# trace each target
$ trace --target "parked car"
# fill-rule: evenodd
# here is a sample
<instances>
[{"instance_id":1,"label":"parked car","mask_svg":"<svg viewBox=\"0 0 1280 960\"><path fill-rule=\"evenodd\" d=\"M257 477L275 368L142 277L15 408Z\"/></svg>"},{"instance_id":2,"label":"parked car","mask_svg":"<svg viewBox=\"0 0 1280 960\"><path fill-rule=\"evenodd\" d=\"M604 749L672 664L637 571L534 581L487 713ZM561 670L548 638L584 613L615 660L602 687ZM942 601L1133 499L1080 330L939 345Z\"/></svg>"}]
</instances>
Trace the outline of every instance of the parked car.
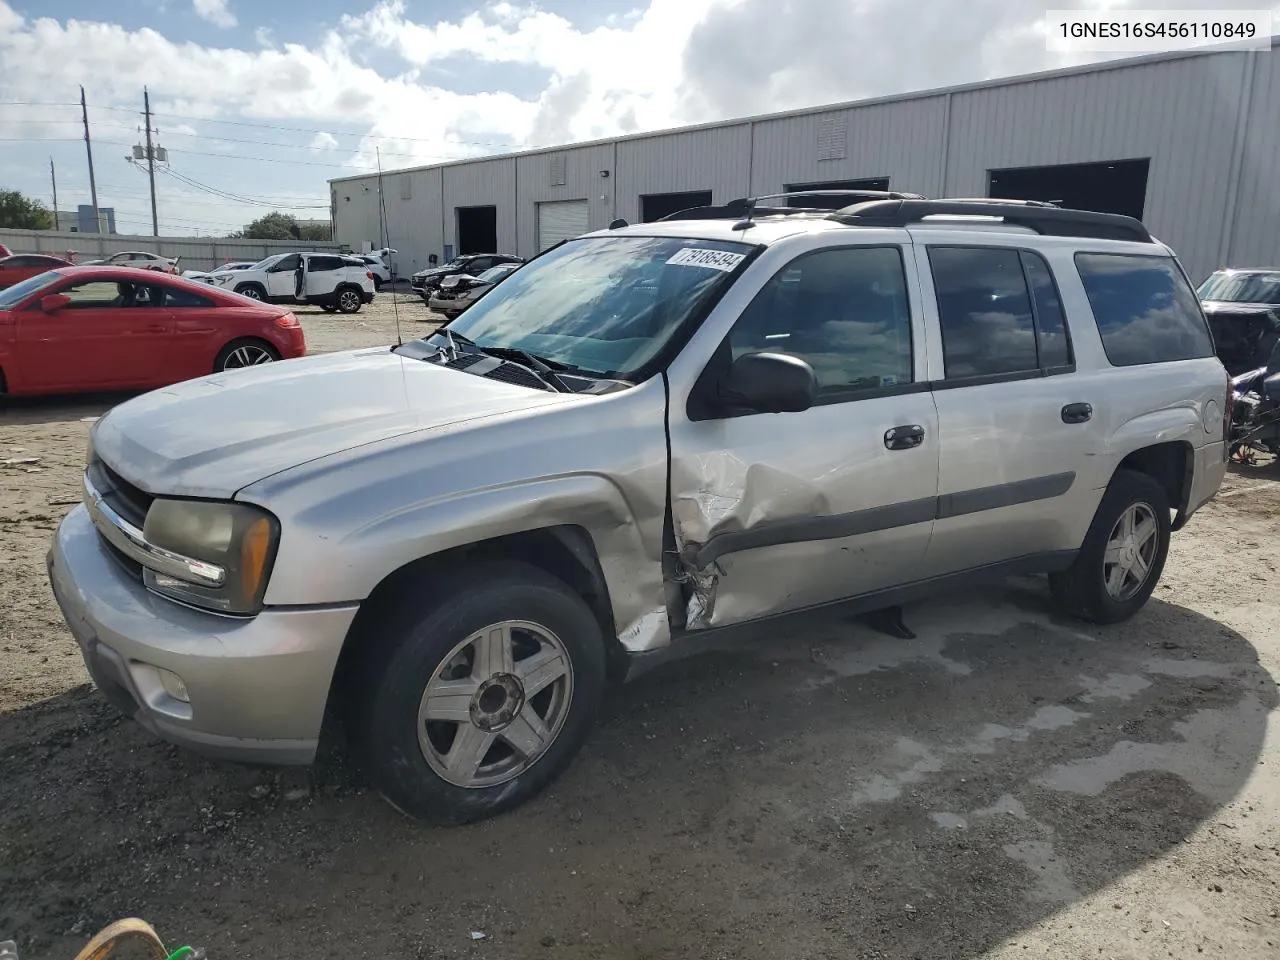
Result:
<instances>
[{"instance_id":1,"label":"parked car","mask_svg":"<svg viewBox=\"0 0 1280 960\"><path fill-rule=\"evenodd\" d=\"M209 278L216 272L235 271L245 270L254 266L257 261L230 261L208 271L184 270L181 275L186 279L210 282Z\"/></svg>"},{"instance_id":2,"label":"parked car","mask_svg":"<svg viewBox=\"0 0 1280 960\"><path fill-rule=\"evenodd\" d=\"M374 276L363 261L347 255L310 253L289 253L271 256L242 271L215 271L208 280L213 284L250 298L272 303L314 304L329 312L355 313L375 298Z\"/></svg>"},{"instance_id":3,"label":"parked car","mask_svg":"<svg viewBox=\"0 0 1280 960\"><path fill-rule=\"evenodd\" d=\"M521 265L517 263L509 263L494 267L476 276L464 274L445 278L428 302L430 309L447 317L455 317L465 311Z\"/></svg>"},{"instance_id":4,"label":"parked car","mask_svg":"<svg viewBox=\"0 0 1280 960\"><path fill-rule=\"evenodd\" d=\"M430 297L444 279L451 276L467 274L475 276L498 265L512 263L519 264L524 262L522 258L510 255L492 254L469 254L457 257L442 265L417 272L412 275L410 280L411 288L422 296L425 302L429 303Z\"/></svg>"},{"instance_id":5,"label":"parked car","mask_svg":"<svg viewBox=\"0 0 1280 960\"><path fill-rule=\"evenodd\" d=\"M1249 269L1225 268L1213 273L1203 281L1197 290L1198 296L1203 302L1264 304L1280 307L1280 269L1268 268Z\"/></svg>"},{"instance_id":6,"label":"parked car","mask_svg":"<svg viewBox=\"0 0 1280 960\"><path fill-rule=\"evenodd\" d=\"M142 251L124 251L102 259L88 261L85 265L125 266L135 268L147 269L177 275L179 258L165 258L153 253Z\"/></svg>"},{"instance_id":7,"label":"parked car","mask_svg":"<svg viewBox=\"0 0 1280 960\"><path fill-rule=\"evenodd\" d=\"M1010 573L1044 573L1062 610L1101 625L1127 620L1145 605L1160 577L1171 538L1222 483L1228 383L1197 301L1173 252L1132 219L1027 203L882 199L831 212L726 206L724 213L589 233L543 252L444 328L398 346L318 356L232 378L199 380L117 405L91 427L84 500L60 524L49 559L52 588L101 691L157 735L219 756L280 763L311 762L326 714L339 716L373 783L402 812L447 824L482 818L518 805L556 778L584 742L608 684L731 628L838 603L845 612L889 608L947 586Z\"/></svg>"},{"instance_id":8,"label":"parked car","mask_svg":"<svg viewBox=\"0 0 1280 960\"><path fill-rule=\"evenodd\" d=\"M22 254L0 258L0 289L6 288L48 270L72 265L69 261L56 257L38 254Z\"/></svg>"},{"instance_id":9,"label":"parked car","mask_svg":"<svg viewBox=\"0 0 1280 960\"><path fill-rule=\"evenodd\" d=\"M41 273L0 292L0 394L25 395L160 387L203 375L305 355L304 333L292 312L153 271L114 267L71 266Z\"/></svg>"},{"instance_id":10,"label":"parked car","mask_svg":"<svg viewBox=\"0 0 1280 960\"><path fill-rule=\"evenodd\" d=\"M390 283L392 279L391 269L388 263L378 256L371 254L357 256L366 265L368 270L373 274L375 289L386 283Z\"/></svg>"}]
</instances>

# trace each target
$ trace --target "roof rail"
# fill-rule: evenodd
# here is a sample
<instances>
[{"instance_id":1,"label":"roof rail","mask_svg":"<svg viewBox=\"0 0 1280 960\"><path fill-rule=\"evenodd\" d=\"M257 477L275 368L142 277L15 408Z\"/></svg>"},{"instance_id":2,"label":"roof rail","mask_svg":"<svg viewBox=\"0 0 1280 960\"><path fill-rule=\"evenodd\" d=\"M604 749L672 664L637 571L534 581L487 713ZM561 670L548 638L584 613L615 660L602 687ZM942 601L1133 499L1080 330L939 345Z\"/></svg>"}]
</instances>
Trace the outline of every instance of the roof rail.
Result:
<instances>
[{"instance_id":1,"label":"roof rail","mask_svg":"<svg viewBox=\"0 0 1280 960\"><path fill-rule=\"evenodd\" d=\"M701 219L729 219L750 221L753 217L777 215L781 216L818 213L827 214L832 212L830 207L778 206L761 206L759 201L809 197L840 197L854 203L878 200L893 200L924 199L922 195L887 191L855 190L811 190L733 199L723 205L701 206L678 211L660 218L658 222Z\"/></svg>"},{"instance_id":2,"label":"roof rail","mask_svg":"<svg viewBox=\"0 0 1280 960\"><path fill-rule=\"evenodd\" d=\"M830 218L847 225L866 226L904 226L922 221L931 216L999 217L1007 224L1025 227L1043 235L1110 239L1150 243L1155 242L1141 221L1123 215L1068 209L1033 201L1007 201L992 198L965 200L885 200L856 204L831 213Z\"/></svg>"}]
</instances>

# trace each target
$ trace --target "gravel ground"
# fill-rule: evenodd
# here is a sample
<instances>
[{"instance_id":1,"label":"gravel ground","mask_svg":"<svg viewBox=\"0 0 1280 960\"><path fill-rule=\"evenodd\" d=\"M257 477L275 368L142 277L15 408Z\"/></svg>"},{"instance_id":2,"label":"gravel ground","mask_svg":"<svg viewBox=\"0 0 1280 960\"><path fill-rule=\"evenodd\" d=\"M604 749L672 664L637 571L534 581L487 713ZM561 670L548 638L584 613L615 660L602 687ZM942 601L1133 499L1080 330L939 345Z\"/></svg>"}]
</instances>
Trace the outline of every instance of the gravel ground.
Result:
<instances>
[{"instance_id":1,"label":"gravel ground","mask_svg":"<svg viewBox=\"0 0 1280 960\"><path fill-rule=\"evenodd\" d=\"M599 730L562 780L540 798L499 820L455 830L424 829L398 816L338 761L287 774L208 761L166 746L116 714L93 691L47 588L42 559L55 525L74 500L89 421L121 397L19 402L0 408L0 460L40 459L0 467L0 939L17 938L23 958L72 957L94 930L127 914L148 918L168 941L206 945L211 959L308 953L419 958L642 958L1275 957L1280 951L1280 744L1275 718L1280 660L1280 468L1233 472L1220 495L1178 535L1157 598L1129 625L1099 630L1050 616L1044 584L1035 578L907 608L916 641L891 640L856 623L814 619L779 626L771 638L657 669L610 697ZM353 317L301 314L314 352L391 342L396 333L390 296ZM406 297L399 316L404 336L423 336L432 317Z\"/></svg>"}]
</instances>

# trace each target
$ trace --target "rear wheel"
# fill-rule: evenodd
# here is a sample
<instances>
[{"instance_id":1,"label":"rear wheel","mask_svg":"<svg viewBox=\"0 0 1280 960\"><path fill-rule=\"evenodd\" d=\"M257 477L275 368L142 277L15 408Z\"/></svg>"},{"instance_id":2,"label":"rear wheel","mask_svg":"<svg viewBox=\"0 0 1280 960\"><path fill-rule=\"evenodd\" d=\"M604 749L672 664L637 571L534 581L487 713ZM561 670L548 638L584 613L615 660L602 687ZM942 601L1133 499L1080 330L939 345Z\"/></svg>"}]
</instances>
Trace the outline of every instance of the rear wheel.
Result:
<instances>
[{"instance_id":1,"label":"rear wheel","mask_svg":"<svg viewBox=\"0 0 1280 960\"><path fill-rule=\"evenodd\" d=\"M219 353L215 360L214 369L215 373L263 364L279 360L280 356L274 347L264 341L250 338L243 338L228 343Z\"/></svg>"},{"instance_id":2,"label":"rear wheel","mask_svg":"<svg viewBox=\"0 0 1280 960\"><path fill-rule=\"evenodd\" d=\"M447 825L486 819L523 803L555 779L576 755L591 727L605 686L605 649L599 623L584 601L559 579L523 563L503 562L470 568L466 576L436 581L432 599L422 606L421 594L413 595L369 630L369 651L355 673L353 732L356 748L377 788L395 807L415 818Z\"/></svg>"},{"instance_id":3,"label":"rear wheel","mask_svg":"<svg viewBox=\"0 0 1280 960\"><path fill-rule=\"evenodd\" d=\"M346 314L352 314L359 311L363 303L360 291L350 287L345 287L338 290L336 296L336 305L339 312Z\"/></svg>"},{"instance_id":4,"label":"rear wheel","mask_svg":"<svg viewBox=\"0 0 1280 960\"><path fill-rule=\"evenodd\" d=\"M1100 504L1077 558L1068 570L1050 576L1051 590L1062 611L1099 624L1115 623L1130 619L1148 600L1159 579L1167 557L1170 537L1170 507L1164 487L1147 474L1122 469L1114 476Z\"/></svg>"},{"instance_id":5,"label":"rear wheel","mask_svg":"<svg viewBox=\"0 0 1280 960\"><path fill-rule=\"evenodd\" d=\"M251 299L258 300L266 300L266 295L265 291L259 284L253 283L245 283L236 286L234 291Z\"/></svg>"}]
</instances>

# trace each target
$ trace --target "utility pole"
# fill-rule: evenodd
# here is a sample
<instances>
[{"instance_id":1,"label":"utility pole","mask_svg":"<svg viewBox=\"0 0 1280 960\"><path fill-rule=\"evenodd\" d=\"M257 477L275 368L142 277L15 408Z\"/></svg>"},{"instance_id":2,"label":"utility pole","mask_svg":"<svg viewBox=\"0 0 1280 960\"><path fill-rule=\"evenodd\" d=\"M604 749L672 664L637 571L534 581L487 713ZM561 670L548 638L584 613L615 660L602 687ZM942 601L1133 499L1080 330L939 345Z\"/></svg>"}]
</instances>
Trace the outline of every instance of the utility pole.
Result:
<instances>
[{"instance_id":1,"label":"utility pole","mask_svg":"<svg viewBox=\"0 0 1280 960\"><path fill-rule=\"evenodd\" d=\"M50 157L50 168L52 187L53 198L54 228L55 231L59 229L58 218L59 220L56 181L56 174L53 157Z\"/></svg>"},{"instance_id":2,"label":"utility pole","mask_svg":"<svg viewBox=\"0 0 1280 960\"><path fill-rule=\"evenodd\" d=\"M156 200L154 170L154 152L152 144L151 114L149 104L149 93L144 86L144 114L146 129L146 146L148 165L148 172L150 184L150 197L153 228L153 236L159 237L157 206Z\"/></svg>"},{"instance_id":3,"label":"utility pole","mask_svg":"<svg viewBox=\"0 0 1280 960\"><path fill-rule=\"evenodd\" d=\"M101 224L96 189L96 182L94 174L86 100L83 85L80 89L80 96L84 129L84 138L86 146L91 194L92 214L94 221L94 232L101 234Z\"/></svg>"}]
</instances>

